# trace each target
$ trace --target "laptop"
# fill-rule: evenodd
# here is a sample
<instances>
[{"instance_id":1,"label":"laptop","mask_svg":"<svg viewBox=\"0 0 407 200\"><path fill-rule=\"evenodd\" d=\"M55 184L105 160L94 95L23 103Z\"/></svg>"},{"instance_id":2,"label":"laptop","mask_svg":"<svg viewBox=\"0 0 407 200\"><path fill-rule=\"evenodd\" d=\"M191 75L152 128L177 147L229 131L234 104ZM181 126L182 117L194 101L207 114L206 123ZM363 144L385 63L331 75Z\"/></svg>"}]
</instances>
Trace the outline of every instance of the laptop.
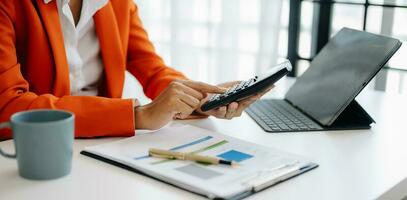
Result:
<instances>
[{"instance_id":1,"label":"laptop","mask_svg":"<svg viewBox=\"0 0 407 200\"><path fill-rule=\"evenodd\" d=\"M287 92L284 99L271 99L259 100L246 109L247 114L267 132L287 132L333 130L344 130L369 129L374 120L369 115L354 99L370 81L384 66L400 47L401 43L399 40L383 36L347 28L343 28L340 32L337 33L312 61L309 68L304 72L302 76L298 77L295 83Z\"/></svg>"}]
</instances>

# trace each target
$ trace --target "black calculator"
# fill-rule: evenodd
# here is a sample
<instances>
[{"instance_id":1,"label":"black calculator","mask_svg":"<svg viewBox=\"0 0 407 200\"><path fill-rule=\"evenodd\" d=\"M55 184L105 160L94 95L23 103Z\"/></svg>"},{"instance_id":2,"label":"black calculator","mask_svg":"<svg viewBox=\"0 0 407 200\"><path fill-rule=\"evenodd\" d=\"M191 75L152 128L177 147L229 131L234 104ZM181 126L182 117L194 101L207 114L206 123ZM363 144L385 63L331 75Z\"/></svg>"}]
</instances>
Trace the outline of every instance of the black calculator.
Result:
<instances>
[{"instance_id":1,"label":"black calculator","mask_svg":"<svg viewBox=\"0 0 407 200\"><path fill-rule=\"evenodd\" d=\"M221 94L216 94L212 96L209 100L201 106L201 110L205 112L222 106L227 105L232 102L237 102L263 91L271 86L280 79L290 72L292 68L291 64L288 60L272 68L270 71L260 78L257 76L246 81L243 81L235 85L228 89L225 93Z\"/></svg>"}]
</instances>

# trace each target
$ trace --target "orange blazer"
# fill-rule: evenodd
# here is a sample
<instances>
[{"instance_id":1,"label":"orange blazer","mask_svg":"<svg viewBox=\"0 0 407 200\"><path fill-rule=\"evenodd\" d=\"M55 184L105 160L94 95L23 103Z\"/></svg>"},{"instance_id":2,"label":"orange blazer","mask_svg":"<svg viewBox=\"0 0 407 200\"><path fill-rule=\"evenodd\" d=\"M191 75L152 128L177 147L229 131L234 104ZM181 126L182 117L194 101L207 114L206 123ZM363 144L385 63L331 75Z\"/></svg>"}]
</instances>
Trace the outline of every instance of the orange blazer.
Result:
<instances>
[{"instance_id":1,"label":"orange blazer","mask_svg":"<svg viewBox=\"0 0 407 200\"><path fill-rule=\"evenodd\" d=\"M46 4L41 0L2 0L0 4L0 122L8 121L13 113L24 110L41 108L64 109L75 113L75 137L113 136L130 136L134 134L134 118L132 100L121 99L124 81L124 74L126 69L136 77L143 87L145 94L153 100L172 80L185 78L182 74L166 66L160 57L156 54L138 15L138 11L132 0L112 0L94 15L94 20L101 49L101 56L104 66L104 76L99 96L70 96L69 69L67 62L56 1ZM11 138L11 131L2 129L0 133L0 140Z\"/></svg>"}]
</instances>

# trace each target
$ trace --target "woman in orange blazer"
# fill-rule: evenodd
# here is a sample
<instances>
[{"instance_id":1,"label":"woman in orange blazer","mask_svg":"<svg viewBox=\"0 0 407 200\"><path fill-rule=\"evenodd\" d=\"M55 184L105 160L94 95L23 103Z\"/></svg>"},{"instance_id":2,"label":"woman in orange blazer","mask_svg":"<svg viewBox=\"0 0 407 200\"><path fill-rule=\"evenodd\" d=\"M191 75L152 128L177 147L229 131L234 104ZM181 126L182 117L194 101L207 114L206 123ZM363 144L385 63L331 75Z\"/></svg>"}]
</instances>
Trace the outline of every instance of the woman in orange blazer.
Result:
<instances>
[{"instance_id":1,"label":"woman in orange blazer","mask_svg":"<svg viewBox=\"0 0 407 200\"><path fill-rule=\"evenodd\" d=\"M261 94L239 103L234 102L228 106L205 113L200 112L198 108L205 101L206 93L217 93L224 92L224 88L187 80L182 74L166 66L160 57L156 55L139 18L137 8L131 0L111 0L93 15L97 37L100 44L100 55L103 65L103 76L97 96L71 96L70 88L69 70L56 0L46 3L42 0L7 0L0 2L0 122L7 121L13 113L24 110L44 108L53 109L66 109L76 114L75 137L116 136L132 136L137 128L154 129L161 127L174 118L188 118L192 112L229 119L240 115L244 108L261 96ZM141 84L146 95L153 100L150 104L139 106L135 100L121 98L123 87L125 69L133 74ZM70 0L71 9L74 16L79 16L82 0ZM11 138L10 130L1 130L0 135L0 140Z\"/></svg>"}]
</instances>

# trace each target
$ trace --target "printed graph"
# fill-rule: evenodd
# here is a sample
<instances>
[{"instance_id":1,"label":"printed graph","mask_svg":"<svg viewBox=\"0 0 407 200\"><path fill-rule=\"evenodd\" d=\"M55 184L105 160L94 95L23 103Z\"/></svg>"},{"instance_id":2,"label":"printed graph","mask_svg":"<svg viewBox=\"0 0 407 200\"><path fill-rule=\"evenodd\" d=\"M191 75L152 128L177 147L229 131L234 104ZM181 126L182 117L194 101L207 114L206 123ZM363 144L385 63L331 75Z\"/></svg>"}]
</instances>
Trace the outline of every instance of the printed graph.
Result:
<instances>
[{"instance_id":1,"label":"printed graph","mask_svg":"<svg viewBox=\"0 0 407 200\"><path fill-rule=\"evenodd\" d=\"M229 142L225 140L223 140L221 141L216 143L202 148L188 153L195 154L202 153L202 152L210 150L216 148L225 144ZM152 162L151 164L153 165L169 162L174 160L168 159L167 160L163 160Z\"/></svg>"},{"instance_id":2,"label":"printed graph","mask_svg":"<svg viewBox=\"0 0 407 200\"><path fill-rule=\"evenodd\" d=\"M212 136L207 136L196 140L189 143L184 144L174 147L168 150L177 151L175 150L180 150L187 147L207 141L213 138ZM136 157L133 159L138 160L139 160L151 157L149 155L145 155L143 156Z\"/></svg>"},{"instance_id":3,"label":"printed graph","mask_svg":"<svg viewBox=\"0 0 407 200\"><path fill-rule=\"evenodd\" d=\"M247 153L242 152L237 150L232 149L217 155L217 157L237 162L241 162L248 159L252 158L254 156ZM207 136L200 138L190 142L173 147L168 150L175 151L181 151L182 149L206 142L208 142L213 139L215 139L211 136ZM221 141L205 146L193 151L186 153L196 154L215 149L216 148L220 147L228 143L228 141L226 140L221 140ZM149 164L154 165L156 165L166 163L173 161L175 160L171 159L164 159L162 160L154 161ZM151 157L148 155L145 155L136 157L132 158L135 160L140 160L145 159ZM188 168L185 169L192 169L192 167ZM188 172L190 172L195 170L191 170Z\"/></svg>"},{"instance_id":4,"label":"printed graph","mask_svg":"<svg viewBox=\"0 0 407 200\"><path fill-rule=\"evenodd\" d=\"M223 158L223 159L237 162L241 162L245 160L249 159L253 157L252 155L235 150L230 150L226 152L218 155L217 157Z\"/></svg>"}]
</instances>

